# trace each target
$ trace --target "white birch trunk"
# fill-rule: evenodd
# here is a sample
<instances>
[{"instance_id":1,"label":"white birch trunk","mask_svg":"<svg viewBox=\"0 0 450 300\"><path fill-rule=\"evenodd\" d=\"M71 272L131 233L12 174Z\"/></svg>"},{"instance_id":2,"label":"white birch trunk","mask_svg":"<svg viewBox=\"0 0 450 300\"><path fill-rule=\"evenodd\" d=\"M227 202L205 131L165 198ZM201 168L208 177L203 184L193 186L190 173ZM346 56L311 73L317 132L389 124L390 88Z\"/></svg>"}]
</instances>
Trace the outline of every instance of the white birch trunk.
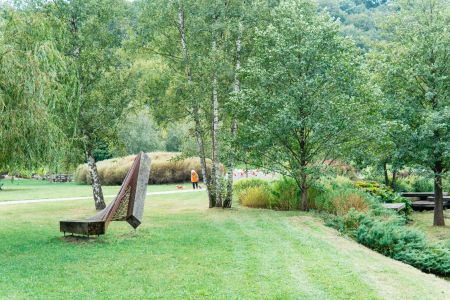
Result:
<instances>
[{"instance_id":1,"label":"white birch trunk","mask_svg":"<svg viewBox=\"0 0 450 300\"><path fill-rule=\"evenodd\" d=\"M220 172L218 139L219 127L219 113L218 92L218 88L217 75L215 69L214 71L212 83L212 125L212 164L213 162L212 171L212 177L211 179L214 186L213 191L215 195L215 207L221 207L222 205L220 182ZM212 50L214 57L216 50L216 42L217 41L213 40L212 45Z\"/></svg>"},{"instance_id":2,"label":"white birch trunk","mask_svg":"<svg viewBox=\"0 0 450 300\"><path fill-rule=\"evenodd\" d=\"M106 206L103 195L101 184L99 178L95 160L92 154L92 151L88 150L86 153L88 164L89 169L92 180L93 195L95 203L96 210L101 210L105 208Z\"/></svg>"},{"instance_id":3,"label":"white birch trunk","mask_svg":"<svg viewBox=\"0 0 450 300\"><path fill-rule=\"evenodd\" d=\"M203 140L202 130L199 113L199 108L197 100L193 99L193 116L195 124L195 130L197 142L198 156L199 154L202 175L203 181L206 187L208 195L209 203L209 207L213 207L214 205L209 185L208 178L206 163L206 158ZM186 65L186 71L188 79L188 85L191 86L192 82L192 75L189 63L188 47L187 46L185 26L184 10L182 5L179 1L178 20L178 29L180 34L180 38L183 57L185 61Z\"/></svg>"},{"instance_id":4,"label":"white birch trunk","mask_svg":"<svg viewBox=\"0 0 450 300\"><path fill-rule=\"evenodd\" d=\"M241 67L240 55L241 51L242 22L239 22L238 35L236 42L236 61L235 70L234 91L235 95L240 92L240 82L239 78L238 73ZM224 202L224 207L231 208L232 204L233 190L233 182L234 162L234 158L230 155L228 164L227 183L227 193L226 198ZM233 141L236 137L237 131L237 121L234 116L231 125L231 135Z\"/></svg>"}]
</instances>

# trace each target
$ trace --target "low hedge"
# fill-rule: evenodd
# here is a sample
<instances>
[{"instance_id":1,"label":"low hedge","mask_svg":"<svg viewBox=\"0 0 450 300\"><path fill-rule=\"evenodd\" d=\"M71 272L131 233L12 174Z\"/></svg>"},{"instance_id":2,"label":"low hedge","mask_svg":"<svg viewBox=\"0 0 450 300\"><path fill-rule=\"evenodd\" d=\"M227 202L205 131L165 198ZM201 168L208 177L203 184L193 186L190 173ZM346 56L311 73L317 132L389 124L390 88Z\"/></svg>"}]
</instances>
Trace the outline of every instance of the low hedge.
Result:
<instances>
[{"instance_id":1,"label":"low hedge","mask_svg":"<svg viewBox=\"0 0 450 300\"><path fill-rule=\"evenodd\" d=\"M405 219L395 214L384 210L381 214L379 210L372 210L367 213L362 213L353 209L345 215L331 218L327 215L327 225L334 227L342 233L354 238L358 242L382 254L411 265L425 272L443 276L450 276L450 249L442 244L429 244L426 239L423 233L411 228L407 227Z\"/></svg>"},{"instance_id":2,"label":"low hedge","mask_svg":"<svg viewBox=\"0 0 450 300\"><path fill-rule=\"evenodd\" d=\"M179 153L169 152L152 152L147 154L151 157L151 171L149 179L150 184L178 183L190 181L190 174L192 169L196 170L201 177L201 170L199 158L195 158L177 159ZM130 156L115 158L97 162L97 168L101 183L107 185L120 185L124 179L134 160L135 154ZM91 184L91 178L87 164L82 164L75 170L74 178L76 182L84 184ZM207 160L207 166L210 172L211 166L211 161Z\"/></svg>"}]
</instances>

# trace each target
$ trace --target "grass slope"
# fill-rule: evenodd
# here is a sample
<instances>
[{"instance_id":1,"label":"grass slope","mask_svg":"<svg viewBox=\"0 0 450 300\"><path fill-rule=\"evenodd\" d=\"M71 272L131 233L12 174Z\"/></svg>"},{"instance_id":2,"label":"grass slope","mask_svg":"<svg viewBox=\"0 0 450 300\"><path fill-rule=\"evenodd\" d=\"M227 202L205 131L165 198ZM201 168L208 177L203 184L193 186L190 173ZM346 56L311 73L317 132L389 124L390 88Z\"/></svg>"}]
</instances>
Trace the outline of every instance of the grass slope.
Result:
<instances>
[{"instance_id":1,"label":"grass slope","mask_svg":"<svg viewBox=\"0 0 450 300\"><path fill-rule=\"evenodd\" d=\"M335 231L322 225L321 221L303 213L237 208L231 210L208 209L206 195L202 193L166 195L147 198L144 223L136 232L124 222L112 223L106 236L86 241L64 239L58 231L58 221L62 219L87 216L94 213L92 201L81 201L0 206L0 298L9 299L110 299L114 298L215 299L450 299L450 284L432 275L425 274L409 266L385 257L351 241L338 236Z\"/></svg>"}]
</instances>

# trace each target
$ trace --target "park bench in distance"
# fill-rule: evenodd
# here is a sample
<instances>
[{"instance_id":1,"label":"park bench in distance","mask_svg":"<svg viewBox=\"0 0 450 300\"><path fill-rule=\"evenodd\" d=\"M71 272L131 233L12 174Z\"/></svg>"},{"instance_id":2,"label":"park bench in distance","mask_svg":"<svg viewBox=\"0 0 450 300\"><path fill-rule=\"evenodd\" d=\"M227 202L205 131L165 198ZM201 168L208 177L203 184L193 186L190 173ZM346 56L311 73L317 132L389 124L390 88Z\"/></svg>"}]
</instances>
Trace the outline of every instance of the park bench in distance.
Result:
<instances>
[{"instance_id":1,"label":"park bench in distance","mask_svg":"<svg viewBox=\"0 0 450 300\"><path fill-rule=\"evenodd\" d=\"M145 153L140 152L136 157L124 180L117 196L107 207L95 215L84 220L74 220L60 221L60 232L76 234L88 236L105 234L107 227L111 221L127 221L133 228L137 228L141 224L142 220L145 199L150 170L150 159Z\"/></svg>"},{"instance_id":2,"label":"park bench in distance","mask_svg":"<svg viewBox=\"0 0 450 300\"><path fill-rule=\"evenodd\" d=\"M401 196L410 198L412 202L412 208L415 210L421 211L426 210L433 210L435 206L435 203L434 192L406 192L401 194L403 195ZM446 208L446 207L450 208L450 197L449 197L447 192L443 192L443 207Z\"/></svg>"}]
</instances>

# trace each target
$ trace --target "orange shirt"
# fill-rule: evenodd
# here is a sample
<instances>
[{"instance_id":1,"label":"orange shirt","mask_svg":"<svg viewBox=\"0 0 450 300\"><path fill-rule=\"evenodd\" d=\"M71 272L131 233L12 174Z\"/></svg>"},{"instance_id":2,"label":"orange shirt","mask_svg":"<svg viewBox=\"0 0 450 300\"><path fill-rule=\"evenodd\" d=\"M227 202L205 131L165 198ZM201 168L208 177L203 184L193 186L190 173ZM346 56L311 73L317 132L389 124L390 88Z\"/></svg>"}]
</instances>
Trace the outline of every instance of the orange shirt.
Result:
<instances>
[{"instance_id":1,"label":"orange shirt","mask_svg":"<svg viewBox=\"0 0 450 300\"><path fill-rule=\"evenodd\" d=\"M195 172L191 172L191 182L197 182L199 181L199 177L197 173L194 171Z\"/></svg>"}]
</instances>

